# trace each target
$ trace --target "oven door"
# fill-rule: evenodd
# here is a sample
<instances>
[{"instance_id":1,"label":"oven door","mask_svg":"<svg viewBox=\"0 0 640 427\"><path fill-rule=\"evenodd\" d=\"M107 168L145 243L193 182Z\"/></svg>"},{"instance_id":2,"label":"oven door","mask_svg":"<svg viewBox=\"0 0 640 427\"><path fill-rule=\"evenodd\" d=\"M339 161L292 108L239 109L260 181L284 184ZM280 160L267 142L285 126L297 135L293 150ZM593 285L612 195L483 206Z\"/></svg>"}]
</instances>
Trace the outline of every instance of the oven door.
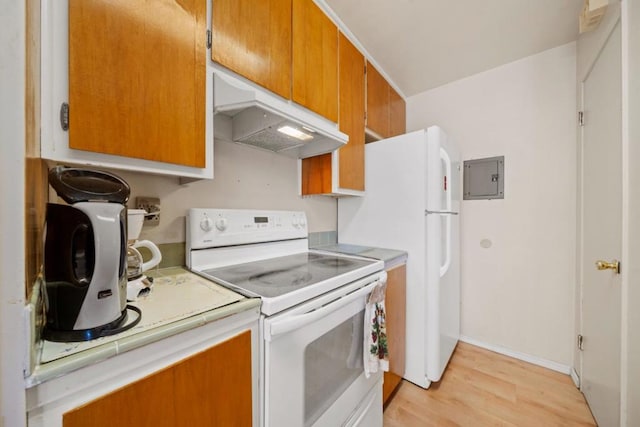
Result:
<instances>
[{"instance_id":1,"label":"oven door","mask_svg":"<svg viewBox=\"0 0 640 427\"><path fill-rule=\"evenodd\" d=\"M369 425L382 426L382 400L370 397L380 394L373 388L381 388L381 371L366 378L363 367L364 313L366 299L375 286L386 280L386 273L382 272L322 296L278 315L263 320L263 331L265 340L264 355L264 426L337 426L346 424L359 425L358 419L366 419Z\"/></svg>"}]
</instances>

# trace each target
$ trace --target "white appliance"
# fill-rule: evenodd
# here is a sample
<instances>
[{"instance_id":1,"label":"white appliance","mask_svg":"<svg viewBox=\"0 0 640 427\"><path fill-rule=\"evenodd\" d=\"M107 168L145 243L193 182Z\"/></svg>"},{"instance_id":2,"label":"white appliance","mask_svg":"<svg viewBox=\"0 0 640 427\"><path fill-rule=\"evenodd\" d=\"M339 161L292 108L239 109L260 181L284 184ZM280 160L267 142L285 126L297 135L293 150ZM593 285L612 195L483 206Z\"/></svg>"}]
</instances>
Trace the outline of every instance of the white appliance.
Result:
<instances>
[{"instance_id":1,"label":"white appliance","mask_svg":"<svg viewBox=\"0 0 640 427\"><path fill-rule=\"evenodd\" d=\"M348 135L340 132L336 124L321 116L301 106L274 94L238 75L216 65L214 69L214 95L215 135L217 139L231 141L295 158L305 158L334 151L348 142Z\"/></svg>"},{"instance_id":2,"label":"white appliance","mask_svg":"<svg viewBox=\"0 0 640 427\"><path fill-rule=\"evenodd\" d=\"M408 251L407 268L406 363L405 379L427 389L433 381L439 381L459 338L460 330L460 262L459 214L461 195L461 166L459 151L438 126L367 144L365 148L365 169L366 193L363 198L343 198L338 201L338 241L345 243L401 249Z\"/></svg>"},{"instance_id":3,"label":"white appliance","mask_svg":"<svg viewBox=\"0 0 640 427\"><path fill-rule=\"evenodd\" d=\"M160 249L152 242L148 240L138 240L143 227L144 219L147 213L144 209L127 209L127 300L132 301L136 301L138 296L145 292L149 292L152 285L151 281L142 273L156 266L162 261L162 255ZM146 262L144 262L142 255L137 248L144 247L150 251L152 258Z\"/></svg>"},{"instance_id":4,"label":"white appliance","mask_svg":"<svg viewBox=\"0 0 640 427\"><path fill-rule=\"evenodd\" d=\"M367 297L375 287L387 282L383 262L372 259L308 250L306 215L302 212L211 209L190 209L187 216L187 264L192 271L245 295L262 299L260 324L261 338L260 384L261 388L261 426L382 426L382 372L366 377L363 366L364 312Z\"/></svg>"}]
</instances>

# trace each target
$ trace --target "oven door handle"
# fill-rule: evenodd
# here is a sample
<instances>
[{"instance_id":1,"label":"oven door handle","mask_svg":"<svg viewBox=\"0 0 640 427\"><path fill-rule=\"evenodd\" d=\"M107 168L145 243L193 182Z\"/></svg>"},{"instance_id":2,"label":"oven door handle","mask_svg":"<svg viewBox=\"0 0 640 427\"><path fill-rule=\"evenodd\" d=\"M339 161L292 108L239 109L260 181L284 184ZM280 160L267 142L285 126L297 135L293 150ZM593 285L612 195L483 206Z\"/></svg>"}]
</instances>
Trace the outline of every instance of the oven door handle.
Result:
<instances>
[{"instance_id":1,"label":"oven door handle","mask_svg":"<svg viewBox=\"0 0 640 427\"><path fill-rule=\"evenodd\" d=\"M290 316L274 322L270 326L270 334L265 335L265 339L269 341L276 336L281 335L300 328L326 316L327 314L340 308L370 293L378 284L383 283L379 280L375 281L330 303L312 311L306 313Z\"/></svg>"}]
</instances>

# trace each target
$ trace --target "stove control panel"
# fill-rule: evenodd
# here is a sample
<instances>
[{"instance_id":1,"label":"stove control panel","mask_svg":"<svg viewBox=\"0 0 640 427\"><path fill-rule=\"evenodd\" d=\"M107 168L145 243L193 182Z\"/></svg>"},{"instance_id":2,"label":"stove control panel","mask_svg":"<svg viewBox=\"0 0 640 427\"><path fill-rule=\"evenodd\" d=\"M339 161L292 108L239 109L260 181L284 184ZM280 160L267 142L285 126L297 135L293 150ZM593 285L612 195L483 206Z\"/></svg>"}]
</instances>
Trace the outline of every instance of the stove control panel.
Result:
<instances>
[{"instance_id":1,"label":"stove control panel","mask_svg":"<svg viewBox=\"0 0 640 427\"><path fill-rule=\"evenodd\" d=\"M188 211L186 223L187 249L197 249L285 240L303 238L307 238L308 232L306 214L301 211L274 211L194 208Z\"/></svg>"}]
</instances>

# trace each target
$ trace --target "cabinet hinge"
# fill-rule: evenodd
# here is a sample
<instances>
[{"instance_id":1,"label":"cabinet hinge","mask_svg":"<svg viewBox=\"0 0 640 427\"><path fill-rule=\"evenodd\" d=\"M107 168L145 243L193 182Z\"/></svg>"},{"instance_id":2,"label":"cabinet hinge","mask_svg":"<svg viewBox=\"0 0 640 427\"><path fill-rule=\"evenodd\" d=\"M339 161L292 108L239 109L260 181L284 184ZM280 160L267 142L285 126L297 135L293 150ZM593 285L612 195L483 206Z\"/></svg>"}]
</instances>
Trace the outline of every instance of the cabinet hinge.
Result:
<instances>
[{"instance_id":1,"label":"cabinet hinge","mask_svg":"<svg viewBox=\"0 0 640 427\"><path fill-rule=\"evenodd\" d=\"M212 46L212 34L211 30L207 30L206 34L207 40L206 44L208 49L210 49Z\"/></svg>"},{"instance_id":2,"label":"cabinet hinge","mask_svg":"<svg viewBox=\"0 0 640 427\"><path fill-rule=\"evenodd\" d=\"M583 351L583 336L580 334L578 334L577 337L577 346L580 351Z\"/></svg>"},{"instance_id":3,"label":"cabinet hinge","mask_svg":"<svg viewBox=\"0 0 640 427\"><path fill-rule=\"evenodd\" d=\"M579 111L578 114L578 120L579 126L583 127L585 123L584 120L584 113L583 111Z\"/></svg>"},{"instance_id":4,"label":"cabinet hinge","mask_svg":"<svg viewBox=\"0 0 640 427\"><path fill-rule=\"evenodd\" d=\"M65 102L64 101L61 105L60 110L60 121L61 127L63 131L68 131L69 127L69 104Z\"/></svg>"}]
</instances>

